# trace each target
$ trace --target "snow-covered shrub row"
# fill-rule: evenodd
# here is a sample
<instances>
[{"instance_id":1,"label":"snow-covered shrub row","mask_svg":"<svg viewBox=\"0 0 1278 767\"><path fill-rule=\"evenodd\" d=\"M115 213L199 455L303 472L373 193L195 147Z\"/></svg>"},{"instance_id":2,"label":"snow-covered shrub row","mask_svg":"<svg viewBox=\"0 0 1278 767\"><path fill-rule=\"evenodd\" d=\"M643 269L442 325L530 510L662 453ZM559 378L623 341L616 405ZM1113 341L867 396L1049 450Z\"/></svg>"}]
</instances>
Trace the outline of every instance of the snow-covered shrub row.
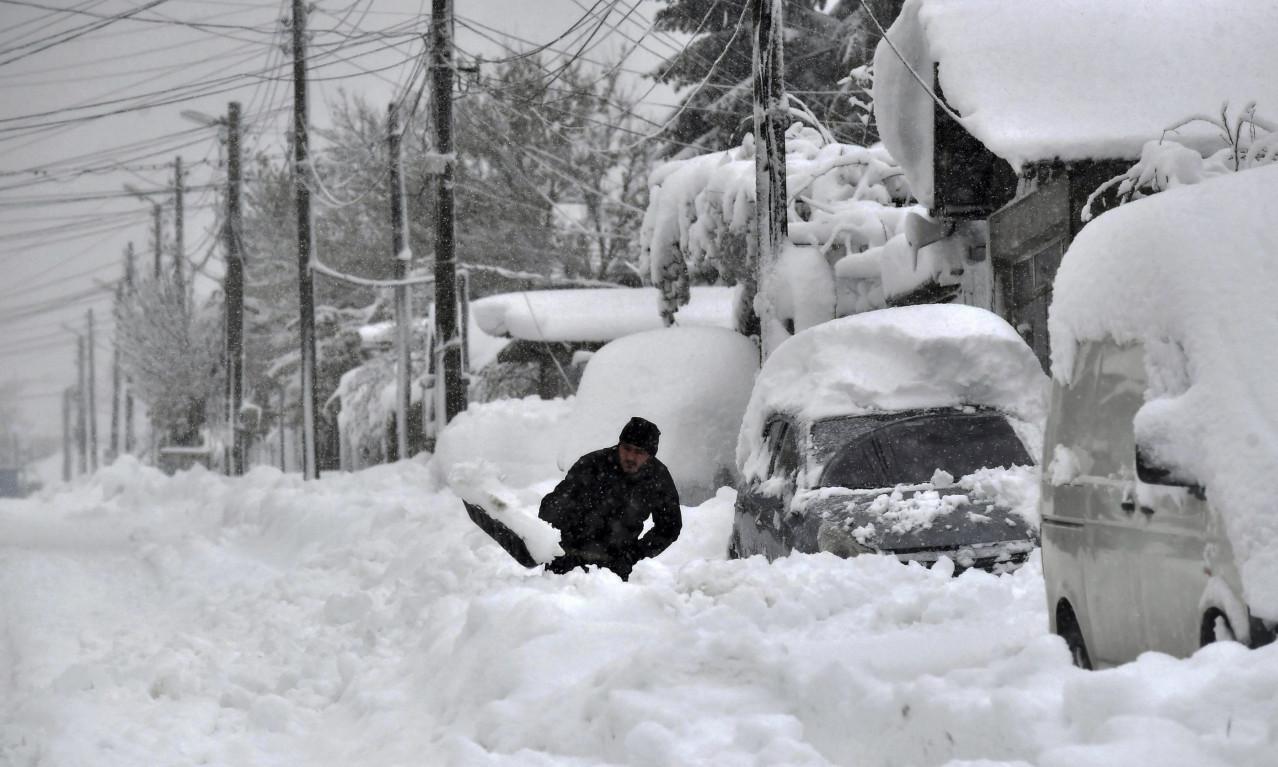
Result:
<instances>
[{"instance_id":1,"label":"snow-covered shrub row","mask_svg":"<svg viewBox=\"0 0 1278 767\"><path fill-rule=\"evenodd\" d=\"M882 146L864 147L828 142L818 130L795 123L786 133L787 192L789 200L789 243L803 248L787 248L778 266L773 295L766 296L777 322L792 320L796 329L835 317L833 265L842 257L882 245L901 230L911 192L900 169ZM644 266L649 278L662 290L663 312L668 317L687 300L692 279L707 276L731 285L743 280L754 247L755 153L754 138L748 135L740 147L687 159L667 162L654 169L649 178L651 193L641 233ZM864 301L857 311L878 307ZM873 270L864 277L878 279ZM815 286L818 300L809 292Z\"/></svg>"}]
</instances>

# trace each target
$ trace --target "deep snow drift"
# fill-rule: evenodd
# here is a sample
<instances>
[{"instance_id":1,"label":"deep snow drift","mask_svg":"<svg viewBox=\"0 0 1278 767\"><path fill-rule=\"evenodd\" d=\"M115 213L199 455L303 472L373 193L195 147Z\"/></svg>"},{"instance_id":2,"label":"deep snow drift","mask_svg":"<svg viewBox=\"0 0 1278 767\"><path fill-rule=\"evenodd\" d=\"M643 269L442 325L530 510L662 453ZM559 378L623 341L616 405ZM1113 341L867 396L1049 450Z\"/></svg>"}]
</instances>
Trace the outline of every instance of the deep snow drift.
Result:
<instances>
[{"instance_id":1,"label":"deep snow drift","mask_svg":"<svg viewBox=\"0 0 1278 767\"><path fill-rule=\"evenodd\" d=\"M470 523L455 496L443 490L422 460L309 482L262 467L234 482L199 470L170 479L126 459L77 484L22 501L0 501L0 763L7 765L658 765L1124 765L1272 765L1278 761L1278 646L1252 651L1222 643L1183 661L1153 654L1110 672L1083 672L1071 667L1064 643L1048 634L1038 557L1014 575L998 577L974 570L952 579L944 564L930 571L877 556L844 561L828 555L724 561L733 492L685 510L685 533L660 559L639 564L629 584L604 570L557 576L520 568ZM510 449L515 440L547 435L566 411L564 403L524 400L476 414L453 450L472 440L510 453L509 480L554 482L553 449L530 457Z\"/></svg>"}]
</instances>

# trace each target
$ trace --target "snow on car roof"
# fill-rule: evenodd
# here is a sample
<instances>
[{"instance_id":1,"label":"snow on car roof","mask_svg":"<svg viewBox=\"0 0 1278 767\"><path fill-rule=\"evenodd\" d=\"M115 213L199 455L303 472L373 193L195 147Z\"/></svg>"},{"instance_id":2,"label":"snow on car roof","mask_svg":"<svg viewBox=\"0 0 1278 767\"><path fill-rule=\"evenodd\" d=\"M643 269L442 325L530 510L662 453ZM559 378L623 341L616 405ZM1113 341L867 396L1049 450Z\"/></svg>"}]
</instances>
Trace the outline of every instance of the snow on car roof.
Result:
<instances>
[{"instance_id":1,"label":"snow on car roof","mask_svg":"<svg viewBox=\"0 0 1278 767\"><path fill-rule=\"evenodd\" d=\"M472 302L471 307L478 326L491 335L537 341L604 342L642 331L664 327L659 308L660 295L655 287L642 288L601 288L528 291L493 295ZM675 313L676 324L683 326L710 326L732 329L735 324L734 317L735 287L692 287L690 302Z\"/></svg>"},{"instance_id":2,"label":"snow on car roof","mask_svg":"<svg viewBox=\"0 0 1278 767\"><path fill-rule=\"evenodd\" d=\"M1278 81L1272 74L1273 29L1278 28L1278 3L1241 4L1228 0L908 0L890 34L915 71L927 79L935 61L944 100L962 117L963 126L989 149L1015 166L1042 159L1137 158L1144 142L1158 138L1166 127L1195 115L1217 116L1226 101L1233 116L1254 100L1262 113L1278 111ZM907 169L920 201L931 194L930 151L923 185L909 156L931 148L931 101L888 46L881 43L875 57L875 111L881 117L924 109L928 120L898 120L882 137L891 152ZM1219 147L1218 129L1200 122L1179 130L1176 140L1195 146L1206 140Z\"/></svg>"},{"instance_id":3,"label":"snow on car roof","mask_svg":"<svg viewBox=\"0 0 1278 767\"><path fill-rule=\"evenodd\" d=\"M1278 396L1278 315L1274 310L1278 286L1278 167L1268 167L1219 176L1200 184L1175 188L1105 213L1084 227L1069 249L1057 275L1049 318L1054 378L1069 381L1079 341L1109 336L1121 343L1141 340L1146 346L1146 367L1150 377L1149 401L1136 418L1137 438L1158 448L1160 461L1173 465L1208 488L1210 501L1221 512L1239 564L1245 593L1253 612L1278 619Z\"/></svg>"},{"instance_id":4,"label":"snow on car roof","mask_svg":"<svg viewBox=\"0 0 1278 767\"><path fill-rule=\"evenodd\" d=\"M860 413L969 405L994 407L1029 423L1040 423L1046 411L1049 383L1031 349L1006 321L986 310L970 306L930 304L877 310L824 323L787 338L766 360L756 380L738 443L738 465L745 470L749 458L760 453L765 418L780 411L808 420Z\"/></svg>"}]
</instances>

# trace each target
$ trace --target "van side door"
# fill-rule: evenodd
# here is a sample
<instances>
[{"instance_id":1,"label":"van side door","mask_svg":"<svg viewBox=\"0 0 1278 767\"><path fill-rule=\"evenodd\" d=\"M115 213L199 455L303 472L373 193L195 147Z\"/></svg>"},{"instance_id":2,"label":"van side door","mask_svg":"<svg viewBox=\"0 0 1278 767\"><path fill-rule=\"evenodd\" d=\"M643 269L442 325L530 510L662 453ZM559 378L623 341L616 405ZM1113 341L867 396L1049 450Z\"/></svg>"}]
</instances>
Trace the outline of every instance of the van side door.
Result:
<instances>
[{"instance_id":1,"label":"van side door","mask_svg":"<svg viewBox=\"0 0 1278 767\"><path fill-rule=\"evenodd\" d=\"M1087 555L1082 558L1088 618L1092 631L1090 649L1093 660L1103 664L1119 664L1133 659L1148 646L1145 631L1147 606L1141 566L1146 542L1142 529L1146 523L1137 510L1133 417L1143 404L1146 385L1143 348L1139 344L1120 345L1107 339L1084 344L1084 373L1094 378L1089 434L1081 437L1079 446L1085 467L1075 483L1081 486L1086 537Z\"/></svg>"}]
</instances>

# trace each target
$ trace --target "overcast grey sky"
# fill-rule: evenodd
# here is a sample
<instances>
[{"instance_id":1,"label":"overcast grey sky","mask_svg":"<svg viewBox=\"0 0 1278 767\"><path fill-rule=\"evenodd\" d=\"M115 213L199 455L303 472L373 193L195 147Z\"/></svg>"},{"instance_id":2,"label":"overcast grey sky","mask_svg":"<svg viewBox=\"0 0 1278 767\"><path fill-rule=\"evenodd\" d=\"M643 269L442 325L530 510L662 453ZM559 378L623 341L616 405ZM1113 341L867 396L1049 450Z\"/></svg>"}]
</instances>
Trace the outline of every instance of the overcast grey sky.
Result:
<instances>
[{"instance_id":1,"label":"overcast grey sky","mask_svg":"<svg viewBox=\"0 0 1278 767\"><path fill-rule=\"evenodd\" d=\"M139 268L149 268L150 205L125 190L157 190L156 200L171 204L172 162L180 154L187 172L185 253L199 261L214 247L213 217L214 187L225 182L217 166L217 131L180 117L183 109L223 116L229 101L241 101L252 146L282 146L292 108L291 66L283 47L289 0L0 0L0 382L21 382L20 407L36 432L54 434L61 431L61 391L75 380L75 335L92 307L97 325L97 378L100 443L109 425L111 297L104 285L120 278L125 247L131 240L139 252ZM321 128L339 88L364 96L371 104L388 103L403 91L427 27L430 0L319 0L310 18L311 120ZM645 34L659 2L642 0L455 0L458 49L465 55L494 55L501 49L488 38L508 39L517 46L552 43L549 52L577 49L578 31L553 42L588 12L608 10L611 29L591 41L584 58L603 60L631 50L627 70L648 71L681 43L668 36ZM219 250L206 265L200 288L207 293L221 274ZM674 100L667 88L648 95L654 106ZM635 77L641 94L651 83Z\"/></svg>"}]
</instances>

